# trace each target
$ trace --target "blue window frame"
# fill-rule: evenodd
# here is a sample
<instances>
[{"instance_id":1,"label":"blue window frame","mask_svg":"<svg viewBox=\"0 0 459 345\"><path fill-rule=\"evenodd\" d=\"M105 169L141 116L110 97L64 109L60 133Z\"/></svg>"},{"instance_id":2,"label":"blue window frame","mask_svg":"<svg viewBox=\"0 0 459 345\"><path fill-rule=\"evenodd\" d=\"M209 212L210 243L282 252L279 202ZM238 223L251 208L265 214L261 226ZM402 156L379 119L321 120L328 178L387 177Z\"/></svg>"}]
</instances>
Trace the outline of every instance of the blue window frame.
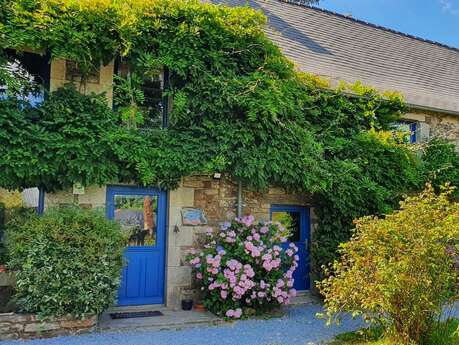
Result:
<instances>
[{"instance_id":1,"label":"blue window frame","mask_svg":"<svg viewBox=\"0 0 459 345\"><path fill-rule=\"evenodd\" d=\"M394 124L393 127L394 131L399 132L406 133L406 139L404 139L410 143L416 143L417 141L417 135L418 123L413 121L402 120Z\"/></svg>"}]
</instances>

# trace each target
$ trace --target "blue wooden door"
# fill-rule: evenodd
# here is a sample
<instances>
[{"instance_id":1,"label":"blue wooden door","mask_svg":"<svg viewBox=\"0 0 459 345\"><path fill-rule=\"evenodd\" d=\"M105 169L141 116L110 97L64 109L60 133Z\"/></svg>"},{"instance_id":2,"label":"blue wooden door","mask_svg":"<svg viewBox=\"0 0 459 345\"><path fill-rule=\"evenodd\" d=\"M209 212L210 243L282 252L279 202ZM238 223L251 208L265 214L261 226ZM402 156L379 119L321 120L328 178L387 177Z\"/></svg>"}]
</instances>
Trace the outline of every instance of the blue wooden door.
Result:
<instances>
[{"instance_id":1,"label":"blue wooden door","mask_svg":"<svg viewBox=\"0 0 459 345\"><path fill-rule=\"evenodd\" d=\"M280 222L285 227L289 229L291 234L287 243L283 245L286 247L292 242L298 247L298 251L297 255L299 256L298 266L293 275L294 281L294 288L299 291L304 290L308 290L310 287L310 274L309 251L310 229L309 208L300 206L280 205L271 205L271 220Z\"/></svg>"},{"instance_id":2,"label":"blue wooden door","mask_svg":"<svg viewBox=\"0 0 459 345\"><path fill-rule=\"evenodd\" d=\"M119 222L128 239L128 245L125 250L125 259L127 264L123 270L121 283L118 293L118 305L131 305L160 304L164 303L165 266L166 193L153 188L142 188L123 186L108 186L107 191L107 217Z\"/></svg>"}]
</instances>

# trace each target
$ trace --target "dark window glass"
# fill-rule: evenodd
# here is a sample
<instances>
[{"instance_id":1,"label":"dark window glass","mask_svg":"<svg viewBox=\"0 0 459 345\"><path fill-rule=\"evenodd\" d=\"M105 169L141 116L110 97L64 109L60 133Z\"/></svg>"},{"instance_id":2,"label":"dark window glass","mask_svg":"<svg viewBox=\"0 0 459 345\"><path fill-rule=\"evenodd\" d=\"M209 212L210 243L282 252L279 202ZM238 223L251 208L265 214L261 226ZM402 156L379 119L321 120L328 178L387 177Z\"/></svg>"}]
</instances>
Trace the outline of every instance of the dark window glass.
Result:
<instances>
[{"instance_id":1,"label":"dark window glass","mask_svg":"<svg viewBox=\"0 0 459 345\"><path fill-rule=\"evenodd\" d=\"M139 126L142 128L159 128L167 126L165 114L163 91L163 73L161 72L152 76L142 76L134 71L130 71L130 67L126 64L122 62L117 62L117 74L121 79L117 80L118 85L123 84L118 88L119 92L115 92L116 99L115 106L121 107L129 104L134 99L135 104L140 107L143 117L143 124Z\"/></svg>"},{"instance_id":2,"label":"dark window glass","mask_svg":"<svg viewBox=\"0 0 459 345\"><path fill-rule=\"evenodd\" d=\"M114 219L119 222L122 228L127 234L129 246L156 246L157 222L157 196L133 195L115 195L114 201L115 203L115 212Z\"/></svg>"},{"instance_id":3,"label":"dark window glass","mask_svg":"<svg viewBox=\"0 0 459 345\"><path fill-rule=\"evenodd\" d=\"M23 86L15 96L29 102L31 105L35 106L43 102L46 90L49 90L50 70L49 57L37 54L24 52L18 53L14 51L8 50L6 54L7 65L3 67L10 76L17 81L24 81ZM5 97L7 93L7 85L0 85L0 95Z\"/></svg>"},{"instance_id":4,"label":"dark window glass","mask_svg":"<svg viewBox=\"0 0 459 345\"><path fill-rule=\"evenodd\" d=\"M281 223L283 227L289 231L290 235L288 240L292 242L300 242L300 222L301 216L299 212L289 211L276 211L272 213L272 221Z\"/></svg>"}]
</instances>

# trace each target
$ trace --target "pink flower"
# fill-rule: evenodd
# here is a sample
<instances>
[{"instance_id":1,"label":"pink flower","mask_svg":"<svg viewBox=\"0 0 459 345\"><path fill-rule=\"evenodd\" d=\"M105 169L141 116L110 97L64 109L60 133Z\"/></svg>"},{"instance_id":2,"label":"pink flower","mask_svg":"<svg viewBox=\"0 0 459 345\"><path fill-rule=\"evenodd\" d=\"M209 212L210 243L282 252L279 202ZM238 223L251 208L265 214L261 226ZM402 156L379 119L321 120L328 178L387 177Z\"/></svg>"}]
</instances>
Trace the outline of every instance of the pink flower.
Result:
<instances>
[{"instance_id":1,"label":"pink flower","mask_svg":"<svg viewBox=\"0 0 459 345\"><path fill-rule=\"evenodd\" d=\"M260 231L262 234L266 234L269 230L270 229L266 226L263 226L260 230Z\"/></svg>"},{"instance_id":2,"label":"pink flower","mask_svg":"<svg viewBox=\"0 0 459 345\"><path fill-rule=\"evenodd\" d=\"M247 251L252 251L254 247L253 243L251 242L246 241L245 244L245 249L249 250Z\"/></svg>"},{"instance_id":3,"label":"pink flower","mask_svg":"<svg viewBox=\"0 0 459 345\"><path fill-rule=\"evenodd\" d=\"M203 277L202 273L198 272L196 275L197 280L198 279L202 279Z\"/></svg>"},{"instance_id":4,"label":"pink flower","mask_svg":"<svg viewBox=\"0 0 459 345\"><path fill-rule=\"evenodd\" d=\"M221 290L220 295L222 299L226 299L228 294L229 293L225 290Z\"/></svg>"},{"instance_id":5,"label":"pink flower","mask_svg":"<svg viewBox=\"0 0 459 345\"><path fill-rule=\"evenodd\" d=\"M295 255L294 258L295 261L299 261L299 256L297 255Z\"/></svg>"},{"instance_id":6,"label":"pink flower","mask_svg":"<svg viewBox=\"0 0 459 345\"><path fill-rule=\"evenodd\" d=\"M226 315L228 317L233 317L234 315L234 310L230 309L226 312L225 316Z\"/></svg>"},{"instance_id":7,"label":"pink flower","mask_svg":"<svg viewBox=\"0 0 459 345\"><path fill-rule=\"evenodd\" d=\"M264 269L269 272L270 271L271 271L273 267L272 268L271 262L265 261L264 261L262 266L263 266Z\"/></svg>"},{"instance_id":8,"label":"pink flower","mask_svg":"<svg viewBox=\"0 0 459 345\"><path fill-rule=\"evenodd\" d=\"M236 318L240 318L242 314L242 310L239 308L238 308L234 311L233 316Z\"/></svg>"},{"instance_id":9,"label":"pink flower","mask_svg":"<svg viewBox=\"0 0 459 345\"><path fill-rule=\"evenodd\" d=\"M252 225L254 221L254 219L255 219L253 215L247 215L249 216L244 216L241 221L244 225L248 227Z\"/></svg>"},{"instance_id":10,"label":"pink flower","mask_svg":"<svg viewBox=\"0 0 459 345\"><path fill-rule=\"evenodd\" d=\"M266 294L265 292L260 292L262 291L258 292L258 296L259 298L263 298L267 295Z\"/></svg>"},{"instance_id":11,"label":"pink flower","mask_svg":"<svg viewBox=\"0 0 459 345\"><path fill-rule=\"evenodd\" d=\"M256 232L253 236L253 239L257 241L261 240L260 239L260 235L257 233Z\"/></svg>"},{"instance_id":12,"label":"pink flower","mask_svg":"<svg viewBox=\"0 0 459 345\"><path fill-rule=\"evenodd\" d=\"M254 247L252 250L251 256L253 257L257 257L260 256L261 252L260 251L257 247Z\"/></svg>"}]
</instances>

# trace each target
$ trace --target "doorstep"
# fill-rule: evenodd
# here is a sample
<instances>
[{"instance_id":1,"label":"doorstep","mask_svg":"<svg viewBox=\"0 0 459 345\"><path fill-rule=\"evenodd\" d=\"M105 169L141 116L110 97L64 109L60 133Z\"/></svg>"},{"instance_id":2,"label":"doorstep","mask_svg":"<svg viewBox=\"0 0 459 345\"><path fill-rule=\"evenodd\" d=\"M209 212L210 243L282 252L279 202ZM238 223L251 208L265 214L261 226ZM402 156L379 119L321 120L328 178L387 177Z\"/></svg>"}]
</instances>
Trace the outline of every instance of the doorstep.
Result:
<instances>
[{"instance_id":1,"label":"doorstep","mask_svg":"<svg viewBox=\"0 0 459 345\"><path fill-rule=\"evenodd\" d=\"M309 291L305 290L307 291L301 291L297 292L297 296L294 297L290 299L290 304L289 302L288 306L299 306L309 304L321 304L321 299L316 296Z\"/></svg>"},{"instance_id":2,"label":"doorstep","mask_svg":"<svg viewBox=\"0 0 459 345\"><path fill-rule=\"evenodd\" d=\"M190 328L194 327L211 326L223 323L223 319L218 317L207 311L198 311L192 310L190 311L176 310L162 306L150 305L152 306L118 307L112 308L103 313L99 319L98 331L114 331L141 330L165 330ZM118 312L132 312L135 311L160 311L163 315L159 316L121 319L111 319L109 313Z\"/></svg>"},{"instance_id":3,"label":"doorstep","mask_svg":"<svg viewBox=\"0 0 459 345\"><path fill-rule=\"evenodd\" d=\"M119 331L142 330L174 330L197 327L218 325L224 323L224 319L218 317L207 311L197 311L193 310L189 311L177 310L160 305L146 305L142 306L112 307L100 316L97 331L110 331L115 332ZM135 312L138 311L159 311L164 315L160 316L122 319L111 319L109 314L115 312ZM320 300L307 291L299 292L297 296L291 299L291 303L286 307L320 303Z\"/></svg>"}]
</instances>

